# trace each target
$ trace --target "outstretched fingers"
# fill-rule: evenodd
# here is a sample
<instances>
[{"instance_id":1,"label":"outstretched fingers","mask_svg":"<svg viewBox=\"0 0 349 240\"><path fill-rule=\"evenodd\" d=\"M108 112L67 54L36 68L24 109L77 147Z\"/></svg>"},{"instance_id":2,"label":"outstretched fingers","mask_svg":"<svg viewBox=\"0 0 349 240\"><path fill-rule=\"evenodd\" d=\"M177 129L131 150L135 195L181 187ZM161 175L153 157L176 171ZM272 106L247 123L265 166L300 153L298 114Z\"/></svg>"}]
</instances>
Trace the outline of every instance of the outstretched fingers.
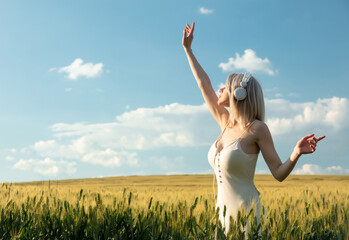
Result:
<instances>
[{"instance_id":1,"label":"outstretched fingers","mask_svg":"<svg viewBox=\"0 0 349 240\"><path fill-rule=\"evenodd\" d=\"M312 146L316 147L316 142L312 140L308 140L308 143Z\"/></svg>"},{"instance_id":2,"label":"outstretched fingers","mask_svg":"<svg viewBox=\"0 0 349 240\"><path fill-rule=\"evenodd\" d=\"M188 34L189 32L190 34L191 28L187 23L185 28Z\"/></svg>"},{"instance_id":3,"label":"outstretched fingers","mask_svg":"<svg viewBox=\"0 0 349 240\"><path fill-rule=\"evenodd\" d=\"M319 141L325 138L325 136L321 136L321 137L315 139L318 141Z\"/></svg>"},{"instance_id":4,"label":"outstretched fingers","mask_svg":"<svg viewBox=\"0 0 349 240\"><path fill-rule=\"evenodd\" d=\"M195 22L192 23L191 31L193 34L195 26Z\"/></svg>"},{"instance_id":5,"label":"outstretched fingers","mask_svg":"<svg viewBox=\"0 0 349 240\"><path fill-rule=\"evenodd\" d=\"M188 24L186 24L186 28L185 26L186 32L190 35L192 35L194 31L195 23L194 21L192 24L192 26L191 26Z\"/></svg>"},{"instance_id":6,"label":"outstretched fingers","mask_svg":"<svg viewBox=\"0 0 349 240\"><path fill-rule=\"evenodd\" d=\"M321 136L317 138L313 135L315 134L311 134L304 136L302 140L309 140L307 139L311 138L316 142L317 142L325 138L325 136Z\"/></svg>"},{"instance_id":7,"label":"outstretched fingers","mask_svg":"<svg viewBox=\"0 0 349 240\"><path fill-rule=\"evenodd\" d=\"M314 134L311 134L304 136L302 140L308 140L306 139L310 138L314 136Z\"/></svg>"}]
</instances>

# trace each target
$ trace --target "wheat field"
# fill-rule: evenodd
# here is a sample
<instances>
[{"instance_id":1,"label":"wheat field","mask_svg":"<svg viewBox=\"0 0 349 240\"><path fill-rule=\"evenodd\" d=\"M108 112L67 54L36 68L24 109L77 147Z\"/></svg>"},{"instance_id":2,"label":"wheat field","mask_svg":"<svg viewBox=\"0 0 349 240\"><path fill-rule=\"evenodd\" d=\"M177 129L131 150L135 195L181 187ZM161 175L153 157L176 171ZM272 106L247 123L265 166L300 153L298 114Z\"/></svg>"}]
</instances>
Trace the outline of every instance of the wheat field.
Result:
<instances>
[{"instance_id":1,"label":"wheat field","mask_svg":"<svg viewBox=\"0 0 349 240\"><path fill-rule=\"evenodd\" d=\"M270 175L255 175L255 185L261 194L260 199L267 212L267 218L259 225L242 214L238 221L232 222L227 238L220 223L216 221L217 215L214 210L213 187L213 175L173 175L169 176L139 176L117 177L17 183L2 183L0 190L0 239L214 239L214 232L217 227L217 239L240 239L244 237L243 226L250 223L252 231L248 235L248 239L349 239L349 175L291 175L284 181L280 183Z\"/></svg>"}]
</instances>

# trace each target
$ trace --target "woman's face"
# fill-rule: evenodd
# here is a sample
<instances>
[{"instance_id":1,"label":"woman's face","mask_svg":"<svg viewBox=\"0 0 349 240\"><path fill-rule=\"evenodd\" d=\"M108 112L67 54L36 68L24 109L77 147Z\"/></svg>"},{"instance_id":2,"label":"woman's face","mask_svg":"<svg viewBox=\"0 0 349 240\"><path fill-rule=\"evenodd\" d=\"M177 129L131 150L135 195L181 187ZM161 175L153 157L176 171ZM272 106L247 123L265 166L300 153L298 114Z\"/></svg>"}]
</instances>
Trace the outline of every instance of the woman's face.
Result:
<instances>
[{"instance_id":1,"label":"woman's face","mask_svg":"<svg viewBox=\"0 0 349 240\"><path fill-rule=\"evenodd\" d=\"M219 96L217 104L222 106L229 107L229 95L227 90L226 87L222 87L224 88L219 89Z\"/></svg>"}]
</instances>

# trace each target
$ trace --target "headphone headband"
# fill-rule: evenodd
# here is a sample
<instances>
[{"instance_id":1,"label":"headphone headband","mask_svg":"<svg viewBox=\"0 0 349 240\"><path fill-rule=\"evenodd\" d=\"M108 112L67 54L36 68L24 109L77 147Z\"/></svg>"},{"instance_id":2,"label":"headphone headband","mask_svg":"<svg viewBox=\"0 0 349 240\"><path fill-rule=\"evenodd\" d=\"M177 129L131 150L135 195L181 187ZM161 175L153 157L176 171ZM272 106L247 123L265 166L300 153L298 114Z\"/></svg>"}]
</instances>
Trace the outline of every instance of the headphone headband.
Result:
<instances>
[{"instance_id":1,"label":"headphone headband","mask_svg":"<svg viewBox=\"0 0 349 240\"><path fill-rule=\"evenodd\" d=\"M240 100L244 100L246 98L247 94L247 92L245 88L247 87L247 84L250 79L252 75L250 74L247 75L246 71L243 76L243 78L240 84L241 87L236 88L234 91L234 96L238 101Z\"/></svg>"},{"instance_id":2,"label":"headphone headband","mask_svg":"<svg viewBox=\"0 0 349 240\"><path fill-rule=\"evenodd\" d=\"M244 82L248 82L250 80L251 76L250 72L247 76L247 74L245 71L242 81Z\"/></svg>"}]
</instances>

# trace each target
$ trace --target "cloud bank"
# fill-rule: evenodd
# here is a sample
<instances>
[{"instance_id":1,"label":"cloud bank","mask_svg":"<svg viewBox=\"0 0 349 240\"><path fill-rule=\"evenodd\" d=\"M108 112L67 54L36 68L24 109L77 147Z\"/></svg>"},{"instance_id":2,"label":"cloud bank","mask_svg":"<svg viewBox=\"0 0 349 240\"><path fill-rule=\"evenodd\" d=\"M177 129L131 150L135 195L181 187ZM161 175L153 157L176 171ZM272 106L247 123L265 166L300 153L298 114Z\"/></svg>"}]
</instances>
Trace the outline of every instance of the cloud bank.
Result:
<instances>
[{"instance_id":1,"label":"cloud bank","mask_svg":"<svg viewBox=\"0 0 349 240\"><path fill-rule=\"evenodd\" d=\"M344 128L348 127L349 115L349 104L347 98L331 97L333 98L319 99L313 102L294 103L284 99L265 99L267 120L266 122L270 130L273 135L280 135L307 129L330 129L337 132Z\"/></svg>"},{"instance_id":2,"label":"cloud bank","mask_svg":"<svg viewBox=\"0 0 349 240\"><path fill-rule=\"evenodd\" d=\"M345 169L338 165L325 168L315 164L305 164L301 167L303 168L296 169L293 173L293 174L300 175L311 175L332 174L349 174L349 169Z\"/></svg>"},{"instance_id":3,"label":"cloud bank","mask_svg":"<svg viewBox=\"0 0 349 240\"><path fill-rule=\"evenodd\" d=\"M60 161L56 161L52 159L48 158L46 158L42 160L32 159L22 159L17 162L13 167L16 169L25 170L32 170L37 173L41 175L51 177L55 177L62 174L66 174L70 176L71 176L76 172L76 168L75 167L76 163L74 162Z\"/></svg>"},{"instance_id":4,"label":"cloud bank","mask_svg":"<svg viewBox=\"0 0 349 240\"><path fill-rule=\"evenodd\" d=\"M74 174L77 170L75 165L79 162L111 168L119 168L126 165L139 173L141 167L139 156L142 152L151 150L154 156L147 159L142 159L142 164L151 164L156 163L165 171L174 171L178 165L185 166L183 156L173 158L158 152L165 148L178 149L192 148L203 146L209 146L219 134L219 128L210 114L206 105L185 105L176 103L153 108L141 108L125 112L117 116L114 121L96 124L83 122L77 123L58 123L51 126L52 139L38 141L22 150L12 149L6 152L7 158L14 162L13 168L24 170L31 170L45 176L56 176L64 174ZM332 97L317 100L313 102L296 103L283 99L265 99L267 119L266 123L277 142L286 141L279 137L290 139L299 139L305 135L312 132L316 129L320 129L323 134L327 136L325 148L327 144L346 149L344 140L349 133L349 106L347 98ZM348 171L336 163L334 165L324 169L311 164L305 165L300 169L293 171L297 174L330 173L339 173Z\"/></svg>"}]
</instances>

